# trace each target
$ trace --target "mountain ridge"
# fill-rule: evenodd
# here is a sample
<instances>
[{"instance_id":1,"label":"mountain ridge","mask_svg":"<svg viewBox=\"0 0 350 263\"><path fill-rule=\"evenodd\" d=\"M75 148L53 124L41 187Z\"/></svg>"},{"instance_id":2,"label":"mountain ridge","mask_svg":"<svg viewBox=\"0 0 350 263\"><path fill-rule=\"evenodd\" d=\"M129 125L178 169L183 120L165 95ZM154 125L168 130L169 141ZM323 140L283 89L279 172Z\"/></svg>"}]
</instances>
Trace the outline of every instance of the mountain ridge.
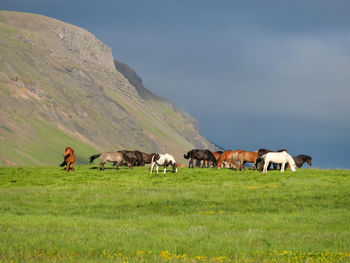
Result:
<instances>
[{"instance_id":1,"label":"mountain ridge","mask_svg":"<svg viewBox=\"0 0 350 263\"><path fill-rule=\"evenodd\" d=\"M217 148L198 132L198 122L191 116L166 99L154 94L143 86L141 78L131 68L124 64L124 70L118 68L111 49L86 30L57 20L40 15L7 11L0 11L0 147L0 165L52 164L56 159L60 160L65 146L71 145L78 153L78 160L86 163L88 155L100 151L107 151L125 149L136 149L152 152L169 152L174 154L176 158L183 159L183 153L192 148L208 148L213 150Z\"/></svg>"}]
</instances>

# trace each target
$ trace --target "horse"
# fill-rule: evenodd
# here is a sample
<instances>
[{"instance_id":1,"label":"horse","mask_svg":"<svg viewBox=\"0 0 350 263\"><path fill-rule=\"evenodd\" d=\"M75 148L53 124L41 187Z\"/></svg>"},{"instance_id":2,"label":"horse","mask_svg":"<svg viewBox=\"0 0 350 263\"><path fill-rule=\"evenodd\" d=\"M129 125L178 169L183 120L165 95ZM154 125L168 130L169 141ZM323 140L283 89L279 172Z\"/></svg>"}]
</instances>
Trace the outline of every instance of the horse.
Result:
<instances>
[{"instance_id":1,"label":"horse","mask_svg":"<svg viewBox=\"0 0 350 263\"><path fill-rule=\"evenodd\" d=\"M205 160L201 160L200 162L201 168L204 164L206 168L207 167L210 167L212 165L214 167L215 167L212 161ZM224 151L218 151L216 152L211 152L214 156L216 160L216 162L217 162L219 158L223 152Z\"/></svg>"},{"instance_id":2,"label":"horse","mask_svg":"<svg viewBox=\"0 0 350 263\"><path fill-rule=\"evenodd\" d=\"M105 153L100 153L89 157L91 163L97 158L101 156L100 169L102 172L104 169L104 165L107 161L112 162L116 165L116 170L118 170L120 165L121 165L126 161L130 169L131 167L132 169L132 164L131 162L126 155L122 152L103 152Z\"/></svg>"},{"instance_id":3,"label":"horse","mask_svg":"<svg viewBox=\"0 0 350 263\"><path fill-rule=\"evenodd\" d=\"M307 155L296 155L298 156L294 156L293 158L295 162L297 167L300 168L301 168L304 163L307 162L309 165L310 167L312 164L312 157Z\"/></svg>"},{"instance_id":4,"label":"horse","mask_svg":"<svg viewBox=\"0 0 350 263\"><path fill-rule=\"evenodd\" d=\"M253 152L247 151L242 151L238 153L237 158L237 164L240 163L240 170L243 171L244 165L244 163L249 162L249 163L253 163L253 169L254 169L256 165L256 161L258 154L258 152L257 151ZM238 170L238 166L236 164L236 170Z\"/></svg>"},{"instance_id":5,"label":"horse","mask_svg":"<svg viewBox=\"0 0 350 263\"><path fill-rule=\"evenodd\" d=\"M157 153L152 153L150 154L142 152L141 151L142 155L142 156L144 164L150 164L152 161L152 157Z\"/></svg>"},{"instance_id":6,"label":"horse","mask_svg":"<svg viewBox=\"0 0 350 263\"><path fill-rule=\"evenodd\" d=\"M156 153L158 154L153 155L151 163L150 174L152 174L153 168L155 165L156 167L156 171L158 174L158 169L159 165L163 165L164 167L164 175L166 172L167 167L169 164L173 166L172 167L174 172L177 173L177 165L175 160L173 156L167 153L165 154L160 154Z\"/></svg>"},{"instance_id":7,"label":"horse","mask_svg":"<svg viewBox=\"0 0 350 263\"><path fill-rule=\"evenodd\" d=\"M231 165L234 164L232 165L236 166L234 161L234 163L232 163L232 160L236 160L238 155L242 150L238 149L238 150L231 151L233 150L228 150L223 153L222 154L219 158L217 162L217 168L220 169L223 162L227 162Z\"/></svg>"},{"instance_id":8,"label":"horse","mask_svg":"<svg viewBox=\"0 0 350 263\"><path fill-rule=\"evenodd\" d=\"M118 151L118 152L123 154L123 157L129 168L132 169L135 164L139 164L138 163L139 160L142 164L143 162L143 160L141 152L137 151L121 150L122 151Z\"/></svg>"},{"instance_id":9,"label":"horse","mask_svg":"<svg viewBox=\"0 0 350 263\"><path fill-rule=\"evenodd\" d=\"M66 147L64 154L63 152L64 160L60 165L61 167L66 166L66 172L68 172L71 168L73 172L74 171L75 157L73 148L69 147ZM72 167L69 166L72 165Z\"/></svg>"},{"instance_id":10,"label":"horse","mask_svg":"<svg viewBox=\"0 0 350 263\"><path fill-rule=\"evenodd\" d=\"M284 151L289 152L285 149L281 149L274 151L268 149L262 148L258 150L258 154L256 160L256 169L261 171L262 169L263 171L264 161L262 158L263 155L270 152L282 152ZM276 169L275 165L274 164L274 169Z\"/></svg>"},{"instance_id":11,"label":"horse","mask_svg":"<svg viewBox=\"0 0 350 263\"><path fill-rule=\"evenodd\" d=\"M292 156L290 155L285 151L281 152L270 152L263 155L262 158L264 161L264 165L263 172L265 173L267 172L267 168L270 163L271 162L279 164L281 164L281 172L284 172L285 168L285 164L287 163L290 165L292 172L295 172L296 170L296 165L294 160Z\"/></svg>"},{"instance_id":12,"label":"horse","mask_svg":"<svg viewBox=\"0 0 350 263\"><path fill-rule=\"evenodd\" d=\"M186 159L190 159L188 168L194 168L193 161L195 159L201 161L201 160L208 161L212 161L214 166L216 166L216 159L212 152L208 150L193 149L186 154L184 154L184 158ZM201 167L203 167L203 164L201 164Z\"/></svg>"}]
</instances>

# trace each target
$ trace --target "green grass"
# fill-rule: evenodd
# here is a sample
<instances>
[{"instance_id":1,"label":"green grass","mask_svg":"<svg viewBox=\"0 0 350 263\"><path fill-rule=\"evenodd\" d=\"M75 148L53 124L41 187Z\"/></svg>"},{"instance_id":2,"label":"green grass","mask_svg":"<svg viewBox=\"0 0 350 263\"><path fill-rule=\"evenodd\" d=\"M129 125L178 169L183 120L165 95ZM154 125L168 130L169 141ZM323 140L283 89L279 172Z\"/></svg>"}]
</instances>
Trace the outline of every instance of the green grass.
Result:
<instances>
[{"instance_id":1,"label":"green grass","mask_svg":"<svg viewBox=\"0 0 350 263\"><path fill-rule=\"evenodd\" d=\"M28 118L24 120L20 116L18 122L25 121L33 130L33 136L24 138L21 136L18 140L13 131L7 130L6 127L0 127L4 131L2 136L6 136L6 140L0 140L0 165L5 164L5 160L10 160L17 164L34 164L36 165L46 163L61 163L63 160L63 154L65 147L70 146L76 151L77 164L86 164L89 162L87 157L100 151L84 142L65 133L49 123L33 118ZM8 145L16 145L16 147L8 147Z\"/></svg>"},{"instance_id":2,"label":"green grass","mask_svg":"<svg viewBox=\"0 0 350 263\"><path fill-rule=\"evenodd\" d=\"M224 169L194 169L180 168L179 173L155 174L150 175L146 167L137 167L132 170L123 167L117 171L111 167L102 172L92 166L80 165L75 171L68 174L59 167L32 167L0 168L0 262L119 262L311 262L350 262L350 170L334 170L300 169L295 173L274 171L264 174L248 170L241 172Z\"/></svg>"}]
</instances>

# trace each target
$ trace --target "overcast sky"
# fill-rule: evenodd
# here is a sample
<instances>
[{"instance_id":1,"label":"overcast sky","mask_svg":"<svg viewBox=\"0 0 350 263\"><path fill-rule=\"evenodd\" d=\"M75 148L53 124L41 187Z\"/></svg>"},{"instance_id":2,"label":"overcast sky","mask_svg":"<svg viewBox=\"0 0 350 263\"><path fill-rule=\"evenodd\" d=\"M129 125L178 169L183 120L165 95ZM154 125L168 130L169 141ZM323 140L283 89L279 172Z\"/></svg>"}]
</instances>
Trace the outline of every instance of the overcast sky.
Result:
<instances>
[{"instance_id":1,"label":"overcast sky","mask_svg":"<svg viewBox=\"0 0 350 263\"><path fill-rule=\"evenodd\" d=\"M321 168L350 168L348 157L350 140L350 1L312 1L257 0L253 1L197 0L131 0L125 1L113 0L58 0L0 0L0 8L4 9L42 14L86 29L112 48L114 57L134 68L148 89L171 100L198 119L201 133L213 142L226 149L236 149L255 150L262 147L273 149L286 148L294 155L307 154L312 156L315 166Z\"/></svg>"}]
</instances>

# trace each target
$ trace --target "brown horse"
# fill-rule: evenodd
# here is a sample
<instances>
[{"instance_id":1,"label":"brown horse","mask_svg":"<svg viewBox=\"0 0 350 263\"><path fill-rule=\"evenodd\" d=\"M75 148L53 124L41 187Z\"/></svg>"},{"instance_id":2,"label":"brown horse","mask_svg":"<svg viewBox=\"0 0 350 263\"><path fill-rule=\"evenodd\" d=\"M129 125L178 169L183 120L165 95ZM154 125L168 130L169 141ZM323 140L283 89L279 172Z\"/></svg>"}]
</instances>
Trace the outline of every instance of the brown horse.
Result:
<instances>
[{"instance_id":1,"label":"brown horse","mask_svg":"<svg viewBox=\"0 0 350 263\"><path fill-rule=\"evenodd\" d=\"M245 151L241 151L237 156L237 164L239 160L240 166L240 170L243 171L244 165L244 163L249 162L249 163L253 163L253 169L254 169L256 165L256 161L258 154L257 150L256 152ZM236 164L236 168L238 171L238 167Z\"/></svg>"},{"instance_id":2,"label":"brown horse","mask_svg":"<svg viewBox=\"0 0 350 263\"><path fill-rule=\"evenodd\" d=\"M63 155L64 157L64 161L59 165L62 167L66 165L66 172L68 172L71 168L73 172L74 171L74 167L75 159L74 150L70 147L66 147L65 151ZM72 167L69 166L72 165Z\"/></svg>"},{"instance_id":3,"label":"brown horse","mask_svg":"<svg viewBox=\"0 0 350 263\"><path fill-rule=\"evenodd\" d=\"M141 151L142 155L142 156L144 164L151 164L153 155L157 154L156 153L152 153L150 154L142 152Z\"/></svg>"},{"instance_id":4,"label":"brown horse","mask_svg":"<svg viewBox=\"0 0 350 263\"><path fill-rule=\"evenodd\" d=\"M223 163L224 161L230 163L228 164L236 166L235 162L233 163L232 164L232 160L236 160L238 155L243 150L237 149L239 150L233 150L235 151L229 150L225 151L219 158L217 162L217 168L219 169Z\"/></svg>"}]
</instances>

